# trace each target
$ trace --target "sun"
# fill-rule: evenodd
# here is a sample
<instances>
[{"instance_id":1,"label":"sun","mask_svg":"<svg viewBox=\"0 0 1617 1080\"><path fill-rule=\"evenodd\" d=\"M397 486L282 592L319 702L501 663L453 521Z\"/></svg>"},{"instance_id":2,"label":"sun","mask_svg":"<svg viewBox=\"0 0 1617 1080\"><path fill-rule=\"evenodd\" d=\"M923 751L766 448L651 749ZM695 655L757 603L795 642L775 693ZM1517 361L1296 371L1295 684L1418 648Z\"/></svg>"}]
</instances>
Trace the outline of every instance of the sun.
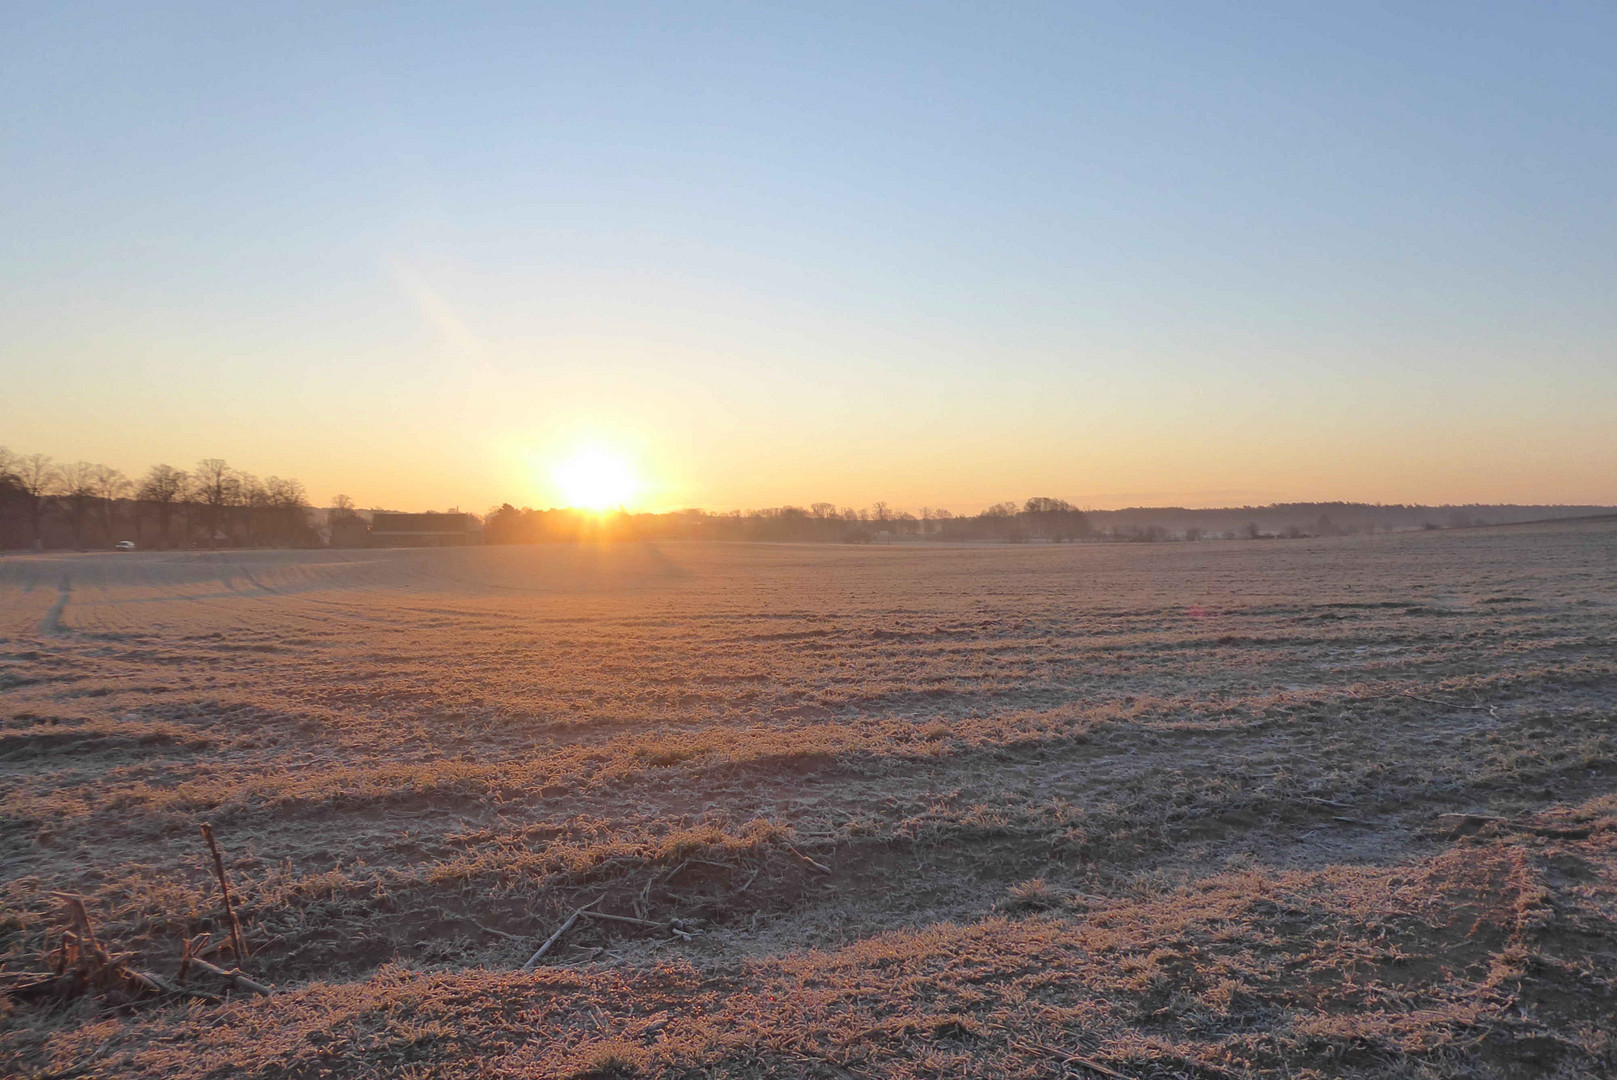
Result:
<instances>
[{"instance_id":1,"label":"sun","mask_svg":"<svg viewBox=\"0 0 1617 1080\"><path fill-rule=\"evenodd\" d=\"M605 449L592 447L580 450L553 467L553 476L567 505L577 508L600 510L619 507L631 500L641 485L632 468L622 457Z\"/></svg>"}]
</instances>

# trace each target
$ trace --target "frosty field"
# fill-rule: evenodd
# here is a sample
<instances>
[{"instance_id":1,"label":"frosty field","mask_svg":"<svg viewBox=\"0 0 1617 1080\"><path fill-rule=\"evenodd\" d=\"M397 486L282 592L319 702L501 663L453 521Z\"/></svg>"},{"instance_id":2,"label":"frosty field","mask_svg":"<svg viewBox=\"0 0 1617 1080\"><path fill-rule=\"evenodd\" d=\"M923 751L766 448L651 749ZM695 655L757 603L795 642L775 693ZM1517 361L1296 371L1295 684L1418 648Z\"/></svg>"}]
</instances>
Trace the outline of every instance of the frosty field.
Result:
<instances>
[{"instance_id":1,"label":"frosty field","mask_svg":"<svg viewBox=\"0 0 1617 1080\"><path fill-rule=\"evenodd\" d=\"M0 968L12 984L44 970L64 922L59 891L82 895L98 934L144 969L173 976L185 938L224 931L200 823L212 822L240 899L249 973L278 992L220 1003L4 1000L0 1004L0 1073L30 1076L415 1076L1602 1077L1617 1071L1617 525L1595 523L1282 541L981 547L640 544L385 551L123 553L0 557ZM573 912L593 904L528 974L517 969Z\"/></svg>"}]
</instances>

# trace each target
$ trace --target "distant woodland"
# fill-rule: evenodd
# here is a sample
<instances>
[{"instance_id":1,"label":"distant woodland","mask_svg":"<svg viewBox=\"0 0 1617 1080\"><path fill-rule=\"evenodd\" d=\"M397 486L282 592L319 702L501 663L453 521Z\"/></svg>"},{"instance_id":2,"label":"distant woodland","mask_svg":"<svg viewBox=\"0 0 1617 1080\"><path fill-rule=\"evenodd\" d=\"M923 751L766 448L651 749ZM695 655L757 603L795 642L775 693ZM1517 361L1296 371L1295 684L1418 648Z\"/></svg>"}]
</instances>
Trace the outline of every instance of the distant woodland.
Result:
<instances>
[{"instance_id":1,"label":"distant woodland","mask_svg":"<svg viewBox=\"0 0 1617 1080\"><path fill-rule=\"evenodd\" d=\"M504 504L482 516L481 541L490 544L628 540L686 540L872 543L906 541L1026 543L1107 542L1189 542L1218 539L1282 539L1475 526L1617 513L1614 507L1550 505L1435 506L1333 502L1199 509L1172 507L1084 511L1059 498L1037 497L1018 502L1001 502L973 515L924 506L914 513L878 502L861 510L827 503L722 512L688 509L662 513L597 513L566 509L533 509ZM17 455L0 446L0 548L103 549L127 540L143 549L365 546L372 511L358 509L346 495L332 496L329 507L312 507L299 480L256 476L207 457L187 471L160 463L133 479L113 467L81 461L63 465L41 454Z\"/></svg>"},{"instance_id":2,"label":"distant woodland","mask_svg":"<svg viewBox=\"0 0 1617 1080\"><path fill-rule=\"evenodd\" d=\"M1170 507L1083 511L1058 498L1041 497L1019 502L1002 502L974 515L955 514L945 509L921 508L919 512L895 511L881 501L866 509L838 508L828 503L717 513L694 509L658 514L591 515L564 509L535 510L504 504L484 517L484 543L513 544L590 539L687 539L865 543L903 541L1049 542L1189 542L1220 539L1270 540L1462 527L1613 514L1617 507L1538 505L1439 506L1348 503L1298 503L1211 509Z\"/></svg>"},{"instance_id":3,"label":"distant woodland","mask_svg":"<svg viewBox=\"0 0 1617 1080\"><path fill-rule=\"evenodd\" d=\"M205 458L188 471L157 464L136 480L109 466L82 461L61 465L44 454L16 455L0 446L0 547L105 548L124 540L155 548L222 547L308 547L322 544L322 535L300 481L272 476L261 478L233 468L219 458Z\"/></svg>"}]
</instances>

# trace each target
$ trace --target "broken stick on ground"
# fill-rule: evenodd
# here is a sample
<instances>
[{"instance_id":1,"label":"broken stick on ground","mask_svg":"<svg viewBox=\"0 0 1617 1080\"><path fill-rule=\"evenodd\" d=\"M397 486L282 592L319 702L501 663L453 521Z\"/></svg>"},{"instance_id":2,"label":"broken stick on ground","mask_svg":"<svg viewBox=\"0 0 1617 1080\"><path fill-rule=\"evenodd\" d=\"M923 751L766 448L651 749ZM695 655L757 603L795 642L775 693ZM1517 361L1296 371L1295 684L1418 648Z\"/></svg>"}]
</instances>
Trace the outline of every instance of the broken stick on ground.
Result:
<instances>
[{"instance_id":1,"label":"broken stick on ground","mask_svg":"<svg viewBox=\"0 0 1617 1080\"><path fill-rule=\"evenodd\" d=\"M225 980L230 985L263 996L272 996L274 992L273 988L249 978L239 970L225 970L193 955L189 959L189 965Z\"/></svg>"},{"instance_id":2,"label":"broken stick on ground","mask_svg":"<svg viewBox=\"0 0 1617 1080\"><path fill-rule=\"evenodd\" d=\"M589 908L600 901L597 900L575 910L561 926L549 937L527 961L520 970L531 971L548 950L564 935Z\"/></svg>"},{"instance_id":3,"label":"broken stick on ground","mask_svg":"<svg viewBox=\"0 0 1617 1080\"><path fill-rule=\"evenodd\" d=\"M807 855L790 843L786 843L785 848L810 867L822 873L829 875L834 873L831 868Z\"/></svg>"}]
</instances>

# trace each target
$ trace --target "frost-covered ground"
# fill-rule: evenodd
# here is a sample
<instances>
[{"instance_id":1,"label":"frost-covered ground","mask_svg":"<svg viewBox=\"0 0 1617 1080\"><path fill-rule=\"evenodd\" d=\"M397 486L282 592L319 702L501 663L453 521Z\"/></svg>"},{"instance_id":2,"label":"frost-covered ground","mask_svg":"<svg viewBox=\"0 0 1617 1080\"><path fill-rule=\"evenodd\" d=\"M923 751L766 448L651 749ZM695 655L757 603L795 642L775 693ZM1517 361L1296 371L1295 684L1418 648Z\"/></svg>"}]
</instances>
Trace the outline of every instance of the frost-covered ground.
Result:
<instances>
[{"instance_id":1,"label":"frost-covered ground","mask_svg":"<svg viewBox=\"0 0 1617 1080\"><path fill-rule=\"evenodd\" d=\"M665 544L407 551L156 553L0 557L0 951L12 982L44 969L63 922L54 891L81 894L100 934L141 968L172 976L185 937L222 928L199 823L212 822L242 901L251 973L282 992L221 1005L28 1000L1 1006L0 1072L92 1076L1001 1075L1250 1076L1610 1076L1617 1067L1617 745L1617 527L1592 523L1281 542L956 548ZM530 975L513 970L577 907L621 918L581 917Z\"/></svg>"}]
</instances>

